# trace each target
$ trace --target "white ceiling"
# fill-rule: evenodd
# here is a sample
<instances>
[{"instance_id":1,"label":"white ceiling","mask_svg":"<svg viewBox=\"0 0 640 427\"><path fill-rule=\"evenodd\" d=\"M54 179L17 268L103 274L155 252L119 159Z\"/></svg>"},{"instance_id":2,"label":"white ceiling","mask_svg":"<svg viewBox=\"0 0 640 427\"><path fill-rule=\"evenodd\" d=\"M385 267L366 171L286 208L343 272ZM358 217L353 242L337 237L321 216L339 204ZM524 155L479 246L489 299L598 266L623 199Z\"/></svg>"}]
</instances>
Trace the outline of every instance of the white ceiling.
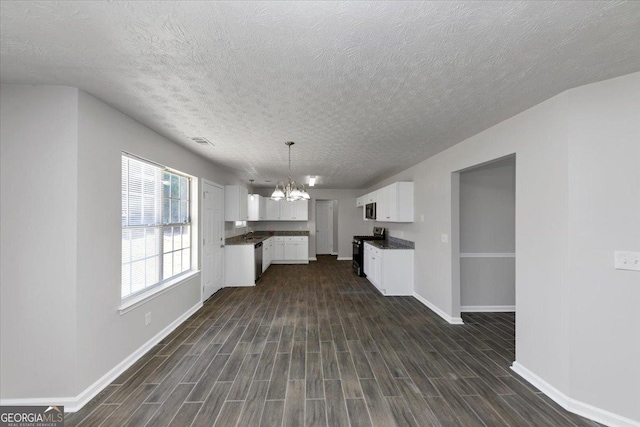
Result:
<instances>
[{"instance_id":1,"label":"white ceiling","mask_svg":"<svg viewBox=\"0 0 640 427\"><path fill-rule=\"evenodd\" d=\"M286 140L297 141L292 150L294 179L317 174L323 188L360 188L411 165L569 88L640 70L640 2L256 2L1 2L1 77L3 82L70 85L82 88L172 140L236 172L241 179L280 180L286 177ZM212 141L216 146L203 148L188 139L200 135Z\"/></svg>"}]
</instances>

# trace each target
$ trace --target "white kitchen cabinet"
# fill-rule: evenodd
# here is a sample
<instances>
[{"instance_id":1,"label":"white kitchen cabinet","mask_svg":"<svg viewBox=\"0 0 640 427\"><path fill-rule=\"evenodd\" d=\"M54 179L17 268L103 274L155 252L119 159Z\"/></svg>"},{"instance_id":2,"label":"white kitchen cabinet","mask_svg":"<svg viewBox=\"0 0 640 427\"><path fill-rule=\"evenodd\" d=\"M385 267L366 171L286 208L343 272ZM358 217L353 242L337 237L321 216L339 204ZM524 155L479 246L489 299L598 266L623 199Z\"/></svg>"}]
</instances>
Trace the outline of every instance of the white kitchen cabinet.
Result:
<instances>
[{"instance_id":1,"label":"white kitchen cabinet","mask_svg":"<svg viewBox=\"0 0 640 427\"><path fill-rule=\"evenodd\" d=\"M286 236L284 237L278 237L283 239L282 244L282 256L277 258L277 260L274 256L273 263L287 264L302 263L309 263L309 249L308 236ZM274 242L274 246L279 243ZM276 251L274 248L274 255Z\"/></svg>"},{"instance_id":2,"label":"white kitchen cabinet","mask_svg":"<svg viewBox=\"0 0 640 427\"><path fill-rule=\"evenodd\" d=\"M244 187L236 185L227 185L225 188L225 221L248 221L248 207L247 202L248 190Z\"/></svg>"},{"instance_id":3,"label":"white kitchen cabinet","mask_svg":"<svg viewBox=\"0 0 640 427\"><path fill-rule=\"evenodd\" d=\"M284 253L284 236L275 236L270 239L273 241L272 246L272 256L271 261L272 263L285 260Z\"/></svg>"},{"instance_id":4,"label":"white kitchen cabinet","mask_svg":"<svg viewBox=\"0 0 640 427\"><path fill-rule=\"evenodd\" d=\"M301 200L292 202L282 201L275 201L267 198L266 203L266 220L271 221L308 221L308 200Z\"/></svg>"},{"instance_id":5,"label":"white kitchen cabinet","mask_svg":"<svg viewBox=\"0 0 640 427\"><path fill-rule=\"evenodd\" d=\"M225 270L224 274L225 278L224 284L228 287L255 286L255 266L254 262L255 256L255 245L247 244L245 245L225 245Z\"/></svg>"},{"instance_id":6,"label":"white kitchen cabinet","mask_svg":"<svg viewBox=\"0 0 640 427\"><path fill-rule=\"evenodd\" d=\"M266 220L271 221L280 220L280 201L273 200L267 197L265 202L266 208Z\"/></svg>"},{"instance_id":7,"label":"white kitchen cabinet","mask_svg":"<svg viewBox=\"0 0 640 427\"><path fill-rule=\"evenodd\" d=\"M373 203L377 202L377 191L374 191L363 196L363 201L365 205L371 203Z\"/></svg>"},{"instance_id":8,"label":"white kitchen cabinet","mask_svg":"<svg viewBox=\"0 0 640 427\"><path fill-rule=\"evenodd\" d=\"M365 203L364 204L365 198L365 196L361 196L356 199L356 207L363 207Z\"/></svg>"},{"instance_id":9,"label":"white kitchen cabinet","mask_svg":"<svg viewBox=\"0 0 640 427\"><path fill-rule=\"evenodd\" d=\"M297 245L289 241L285 237L284 250L284 260L297 260Z\"/></svg>"},{"instance_id":10,"label":"white kitchen cabinet","mask_svg":"<svg viewBox=\"0 0 640 427\"><path fill-rule=\"evenodd\" d=\"M308 200L297 200L299 201L291 202L293 205L293 215L292 219L296 221L308 221L308 215L309 209L308 204Z\"/></svg>"},{"instance_id":11,"label":"white kitchen cabinet","mask_svg":"<svg viewBox=\"0 0 640 427\"><path fill-rule=\"evenodd\" d=\"M410 249L381 249L376 247L369 243L365 242L364 249L364 271L369 281L385 296L392 296L413 295L414 250Z\"/></svg>"},{"instance_id":12,"label":"white kitchen cabinet","mask_svg":"<svg viewBox=\"0 0 640 427\"><path fill-rule=\"evenodd\" d=\"M296 202L289 202L282 200L283 201L279 201L280 207L280 220L287 221L293 220L294 214L294 203Z\"/></svg>"},{"instance_id":13,"label":"white kitchen cabinet","mask_svg":"<svg viewBox=\"0 0 640 427\"><path fill-rule=\"evenodd\" d=\"M263 242L263 257L262 272L266 271L269 267L270 266L272 261L273 243L273 238L269 238L264 241Z\"/></svg>"},{"instance_id":14,"label":"white kitchen cabinet","mask_svg":"<svg viewBox=\"0 0 640 427\"><path fill-rule=\"evenodd\" d=\"M389 185L364 196L366 203L376 202L376 221L383 222L414 222L414 186L413 182L398 182Z\"/></svg>"},{"instance_id":15,"label":"white kitchen cabinet","mask_svg":"<svg viewBox=\"0 0 640 427\"><path fill-rule=\"evenodd\" d=\"M248 208L248 221L262 221L266 220L266 198L259 195L255 194L253 195L248 195L248 202L247 200Z\"/></svg>"}]
</instances>

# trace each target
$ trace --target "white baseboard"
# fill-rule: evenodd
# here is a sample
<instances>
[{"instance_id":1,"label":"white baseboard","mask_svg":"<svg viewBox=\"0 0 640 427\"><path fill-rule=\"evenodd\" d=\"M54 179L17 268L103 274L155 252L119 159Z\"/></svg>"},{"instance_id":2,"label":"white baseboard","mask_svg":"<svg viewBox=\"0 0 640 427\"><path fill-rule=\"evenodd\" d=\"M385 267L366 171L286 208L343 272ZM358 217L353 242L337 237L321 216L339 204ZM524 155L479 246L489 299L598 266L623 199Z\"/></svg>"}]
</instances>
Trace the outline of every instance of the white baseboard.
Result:
<instances>
[{"instance_id":1,"label":"white baseboard","mask_svg":"<svg viewBox=\"0 0 640 427\"><path fill-rule=\"evenodd\" d=\"M79 410L102 390L116 379L154 346L167 336L194 313L203 306L202 302L198 302L170 324L104 375L81 393L75 397L55 398L33 398L11 399L0 399L0 406L22 406L45 405L64 405L65 412L73 413Z\"/></svg>"},{"instance_id":2,"label":"white baseboard","mask_svg":"<svg viewBox=\"0 0 640 427\"><path fill-rule=\"evenodd\" d=\"M515 312L516 310L515 305L508 305L504 306L461 306L461 312Z\"/></svg>"},{"instance_id":3,"label":"white baseboard","mask_svg":"<svg viewBox=\"0 0 640 427\"><path fill-rule=\"evenodd\" d=\"M450 316L435 305L421 296L415 292L413 292L413 297L419 301L437 314L449 323L451 324L458 325L464 324L463 320L459 317L455 318Z\"/></svg>"},{"instance_id":4,"label":"white baseboard","mask_svg":"<svg viewBox=\"0 0 640 427\"><path fill-rule=\"evenodd\" d=\"M317 257L309 257L309 261L317 261Z\"/></svg>"},{"instance_id":5,"label":"white baseboard","mask_svg":"<svg viewBox=\"0 0 640 427\"><path fill-rule=\"evenodd\" d=\"M570 397L565 394L516 361L512 364L511 369L540 390L546 395L568 411L606 425L613 427L640 427L640 423L631 419L616 414L577 400Z\"/></svg>"},{"instance_id":6,"label":"white baseboard","mask_svg":"<svg viewBox=\"0 0 640 427\"><path fill-rule=\"evenodd\" d=\"M460 258L515 258L517 254L513 253L460 253Z\"/></svg>"},{"instance_id":7,"label":"white baseboard","mask_svg":"<svg viewBox=\"0 0 640 427\"><path fill-rule=\"evenodd\" d=\"M331 255L333 256L337 256L338 254L338 252L332 252Z\"/></svg>"},{"instance_id":8,"label":"white baseboard","mask_svg":"<svg viewBox=\"0 0 640 427\"><path fill-rule=\"evenodd\" d=\"M308 264L310 259L307 259L303 260L282 260L272 261L271 264L285 265L294 264Z\"/></svg>"},{"instance_id":9,"label":"white baseboard","mask_svg":"<svg viewBox=\"0 0 640 427\"><path fill-rule=\"evenodd\" d=\"M338 256L337 261L352 261L352 257L339 257Z\"/></svg>"}]
</instances>

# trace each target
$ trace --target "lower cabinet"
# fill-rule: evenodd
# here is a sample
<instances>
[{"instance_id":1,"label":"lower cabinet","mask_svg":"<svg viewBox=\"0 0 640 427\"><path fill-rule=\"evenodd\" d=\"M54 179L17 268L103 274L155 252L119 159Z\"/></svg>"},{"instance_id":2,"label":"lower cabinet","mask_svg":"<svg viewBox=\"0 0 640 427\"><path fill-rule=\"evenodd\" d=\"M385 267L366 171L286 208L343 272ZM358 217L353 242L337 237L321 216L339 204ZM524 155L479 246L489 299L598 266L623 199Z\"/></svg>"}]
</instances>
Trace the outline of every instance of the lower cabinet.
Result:
<instances>
[{"instance_id":1,"label":"lower cabinet","mask_svg":"<svg viewBox=\"0 0 640 427\"><path fill-rule=\"evenodd\" d=\"M276 236L269 239L273 241L272 252L272 260L271 258L272 263L275 261L280 261L284 260L284 237L280 236Z\"/></svg>"},{"instance_id":2,"label":"lower cabinet","mask_svg":"<svg viewBox=\"0 0 640 427\"><path fill-rule=\"evenodd\" d=\"M274 241L273 259L272 260L273 263L287 264L298 263L309 263L309 249L308 236L277 236L270 239L282 239Z\"/></svg>"},{"instance_id":3,"label":"lower cabinet","mask_svg":"<svg viewBox=\"0 0 640 427\"><path fill-rule=\"evenodd\" d=\"M413 272L414 250L410 249L380 249L366 242L364 248L364 271L369 281L385 296L400 296L413 294Z\"/></svg>"},{"instance_id":4,"label":"lower cabinet","mask_svg":"<svg viewBox=\"0 0 640 427\"><path fill-rule=\"evenodd\" d=\"M255 246L247 243L246 245L225 245L225 262L224 283L226 287L255 286Z\"/></svg>"},{"instance_id":5,"label":"lower cabinet","mask_svg":"<svg viewBox=\"0 0 640 427\"><path fill-rule=\"evenodd\" d=\"M262 272L266 271L266 269L270 266L272 261L273 243L273 238L269 238L263 242L263 253Z\"/></svg>"}]
</instances>

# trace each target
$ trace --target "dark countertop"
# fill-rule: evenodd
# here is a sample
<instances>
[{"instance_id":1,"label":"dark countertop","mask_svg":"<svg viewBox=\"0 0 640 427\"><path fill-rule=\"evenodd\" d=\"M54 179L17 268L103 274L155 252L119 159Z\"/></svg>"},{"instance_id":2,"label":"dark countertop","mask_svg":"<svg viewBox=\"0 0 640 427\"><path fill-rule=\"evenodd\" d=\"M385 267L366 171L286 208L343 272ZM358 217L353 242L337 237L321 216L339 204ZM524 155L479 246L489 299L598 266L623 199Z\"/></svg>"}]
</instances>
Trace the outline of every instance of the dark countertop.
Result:
<instances>
[{"instance_id":1,"label":"dark countertop","mask_svg":"<svg viewBox=\"0 0 640 427\"><path fill-rule=\"evenodd\" d=\"M309 230L300 230L298 231L275 231L271 232L263 231L258 231L254 232L250 235L249 239L244 239L244 235L235 236L225 239L225 245L254 245L264 241L271 237L276 236L309 236Z\"/></svg>"},{"instance_id":2,"label":"dark countertop","mask_svg":"<svg viewBox=\"0 0 640 427\"><path fill-rule=\"evenodd\" d=\"M375 247L381 249L395 249L411 250L415 249L407 245L404 245L384 240L372 240L364 242L370 244Z\"/></svg>"}]
</instances>

